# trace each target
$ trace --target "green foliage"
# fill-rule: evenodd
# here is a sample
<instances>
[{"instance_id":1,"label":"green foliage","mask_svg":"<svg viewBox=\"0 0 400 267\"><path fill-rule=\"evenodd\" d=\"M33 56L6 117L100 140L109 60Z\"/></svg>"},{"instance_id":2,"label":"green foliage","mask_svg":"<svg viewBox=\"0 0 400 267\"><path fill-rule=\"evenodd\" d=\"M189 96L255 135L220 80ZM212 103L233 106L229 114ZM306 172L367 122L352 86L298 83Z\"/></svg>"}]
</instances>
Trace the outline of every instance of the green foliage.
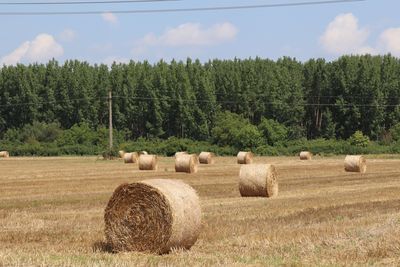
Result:
<instances>
[{"instance_id":1,"label":"green foliage","mask_svg":"<svg viewBox=\"0 0 400 267\"><path fill-rule=\"evenodd\" d=\"M391 129L390 127L390 130L391 138L395 141L400 141L400 123L395 124Z\"/></svg>"},{"instance_id":2,"label":"green foliage","mask_svg":"<svg viewBox=\"0 0 400 267\"><path fill-rule=\"evenodd\" d=\"M288 134L288 129L283 125L275 121L275 120L263 118L261 122L258 126L259 131L261 132L268 145L272 146L283 142L287 140Z\"/></svg>"},{"instance_id":3,"label":"green foliage","mask_svg":"<svg viewBox=\"0 0 400 267\"><path fill-rule=\"evenodd\" d=\"M348 140L350 144L355 146L358 147L367 147L370 141L367 135L366 137L361 131L356 131Z\"/></svg>"},{"instance_id":4,"label":"green foliage","mask_svg":"<svg viewBox=\"0 0 400 267\"><path fill-rule=\"evenodd\" d=\"M251 149L256 147L262 144L262 137L256 126L252 125L248 120L239 115L226 111L217 115L215 127L212 130L213 142L221 146L232 146L238 149Z\"/></svg>"}]
</instances>

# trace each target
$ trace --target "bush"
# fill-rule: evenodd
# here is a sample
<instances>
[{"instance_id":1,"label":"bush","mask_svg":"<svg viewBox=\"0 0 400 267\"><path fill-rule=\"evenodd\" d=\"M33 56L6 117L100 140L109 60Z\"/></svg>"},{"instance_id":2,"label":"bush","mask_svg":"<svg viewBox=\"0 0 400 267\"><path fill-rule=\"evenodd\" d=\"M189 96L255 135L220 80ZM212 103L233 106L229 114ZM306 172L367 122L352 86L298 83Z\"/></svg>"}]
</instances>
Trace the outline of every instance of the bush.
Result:
<instances>
[{"instance_id":1,"label":"bush","mask_svg":"<svg viewBox=\"0 0 400 267\"><path fill-rule=\"evenodd\" d=\"M356 131L348 140L351 146L352 145L358 147L367 147L370 141L368 136L366 136L360 131Z\"/></svg>"},{"instance_id":2,"label":"bush","mask_svg":"<svg viewBox=\"0 0 400 267\"><path fill-rule=\"evenodd\" d=\"M264 138L267 144L272 146L282 142L286 141L288 136L288 129L283 125L271 119L269 119L263 118L261 122L258 126L258 130L260 131Z\"/></svg>"}]
</instances>

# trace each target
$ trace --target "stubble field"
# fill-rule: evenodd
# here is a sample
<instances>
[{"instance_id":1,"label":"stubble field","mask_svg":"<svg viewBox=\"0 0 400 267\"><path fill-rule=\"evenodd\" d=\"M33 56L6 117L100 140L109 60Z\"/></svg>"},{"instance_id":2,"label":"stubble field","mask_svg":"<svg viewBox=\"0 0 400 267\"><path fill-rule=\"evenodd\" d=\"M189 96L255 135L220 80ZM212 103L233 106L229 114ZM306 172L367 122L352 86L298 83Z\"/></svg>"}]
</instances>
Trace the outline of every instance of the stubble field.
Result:
<instances>
[{"instance_id":1,"label":"stubble field","mask_svg":"<svg viewBox=\"0 0 400 267\"><path fill-rule=\"evenodd\" d=\"M294 157L262 157L254 159L256 163L272 163L278 168L279 196L273 199L257 198L241 198L238 189L238 178L239 168L234 157L217 158L215 165L201 165L197 174L174 173L174 158L160 158L159 171L141 172L134 164L124 164L120 161L103 161L94 157L58 158L20 158L0 159L0 266L208 266L213 265L236 266L332 266L399 265L400 259L400 160L369 156L367 174L345 173L343 169L343 157L317 158L311 161L301 161ZM200 196L203 215L201 235L190 251L176 251L164 256L129 253L111 254L100 249L104 236L104 208L114 189L122 183L138 181L152 178L181 179L195 188Z\"/></svg>"}]
</instances>

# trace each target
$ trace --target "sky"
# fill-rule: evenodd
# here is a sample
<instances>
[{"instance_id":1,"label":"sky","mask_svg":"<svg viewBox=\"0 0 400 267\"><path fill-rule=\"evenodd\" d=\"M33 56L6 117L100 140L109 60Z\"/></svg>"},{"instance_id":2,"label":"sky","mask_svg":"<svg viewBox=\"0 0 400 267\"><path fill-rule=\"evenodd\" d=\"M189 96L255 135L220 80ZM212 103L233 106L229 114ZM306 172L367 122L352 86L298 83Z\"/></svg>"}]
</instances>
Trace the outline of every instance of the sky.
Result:
<instances>
[{"instance_id":1,"label":"sky","mask_svg":"<svg viewBox=\"0 0 400 267\"><path fill-rule=\"evenodd\" d=\"M111 10L131 10L223 6L293 3L304 2L308 0L236 0L202 1L186 0L166 2L82 5L34 5L8 6L2 4L7 0L0 0L0 65L26 64L35 62L44 63L53 58L61 62L72 59L86 61L92 64L149 60L152 64L160 60L184 60L189 57L204 62L210 59L224 59L261 57L275 60L283 56L289 56L305 62L311 58L322 58L333 60L345 54L391 54L400 57L400 0L368 0L360 2L238 10L220 11L165 13L128 14L113 14ZM87 15L21 16L5 16L1 12L72 11L95 11L103 11L103 14ZM27 0L23 2L56 2L61 0Z\"/></svg>"}]
</instances>

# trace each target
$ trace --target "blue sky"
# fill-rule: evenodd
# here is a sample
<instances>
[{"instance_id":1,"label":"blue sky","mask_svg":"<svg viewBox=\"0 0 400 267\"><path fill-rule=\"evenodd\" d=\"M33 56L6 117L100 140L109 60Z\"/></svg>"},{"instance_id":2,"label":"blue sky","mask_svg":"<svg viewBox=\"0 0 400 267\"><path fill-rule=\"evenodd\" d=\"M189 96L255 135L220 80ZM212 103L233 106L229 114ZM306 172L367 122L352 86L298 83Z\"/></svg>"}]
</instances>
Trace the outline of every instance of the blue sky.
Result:
<instances>
[{"instance_id":1,"label":"blue sky","mask_svg":"<svg viewBox=\"0 0 400 267\"><path fill-rule=\"evenodd\" d=\"M105 63L109 64L113 61L146 60L153 62L163 59L168 61L172 59L198 58L203 61L215 58L223 59L257 57L276 59L282 56L292 56L304 61L312 58L321 57L331 60L343 54L381 54L389 52L400 57L400 0L368 0L363 2L308 6L272 8L228 11L138 14L111 14L76 16L69 15L49 16L0 16L0 64L12 65L18 63L45 62L53 57L62 62L68 59L77 59L95 63ZM302 2L302 0L207 1L182 0L177 2L100 5L56 6L0 6L0 12L15 11L56 11L119 10L148 9L263 4L290 3Z\"/></svg>"}]
</instances>

